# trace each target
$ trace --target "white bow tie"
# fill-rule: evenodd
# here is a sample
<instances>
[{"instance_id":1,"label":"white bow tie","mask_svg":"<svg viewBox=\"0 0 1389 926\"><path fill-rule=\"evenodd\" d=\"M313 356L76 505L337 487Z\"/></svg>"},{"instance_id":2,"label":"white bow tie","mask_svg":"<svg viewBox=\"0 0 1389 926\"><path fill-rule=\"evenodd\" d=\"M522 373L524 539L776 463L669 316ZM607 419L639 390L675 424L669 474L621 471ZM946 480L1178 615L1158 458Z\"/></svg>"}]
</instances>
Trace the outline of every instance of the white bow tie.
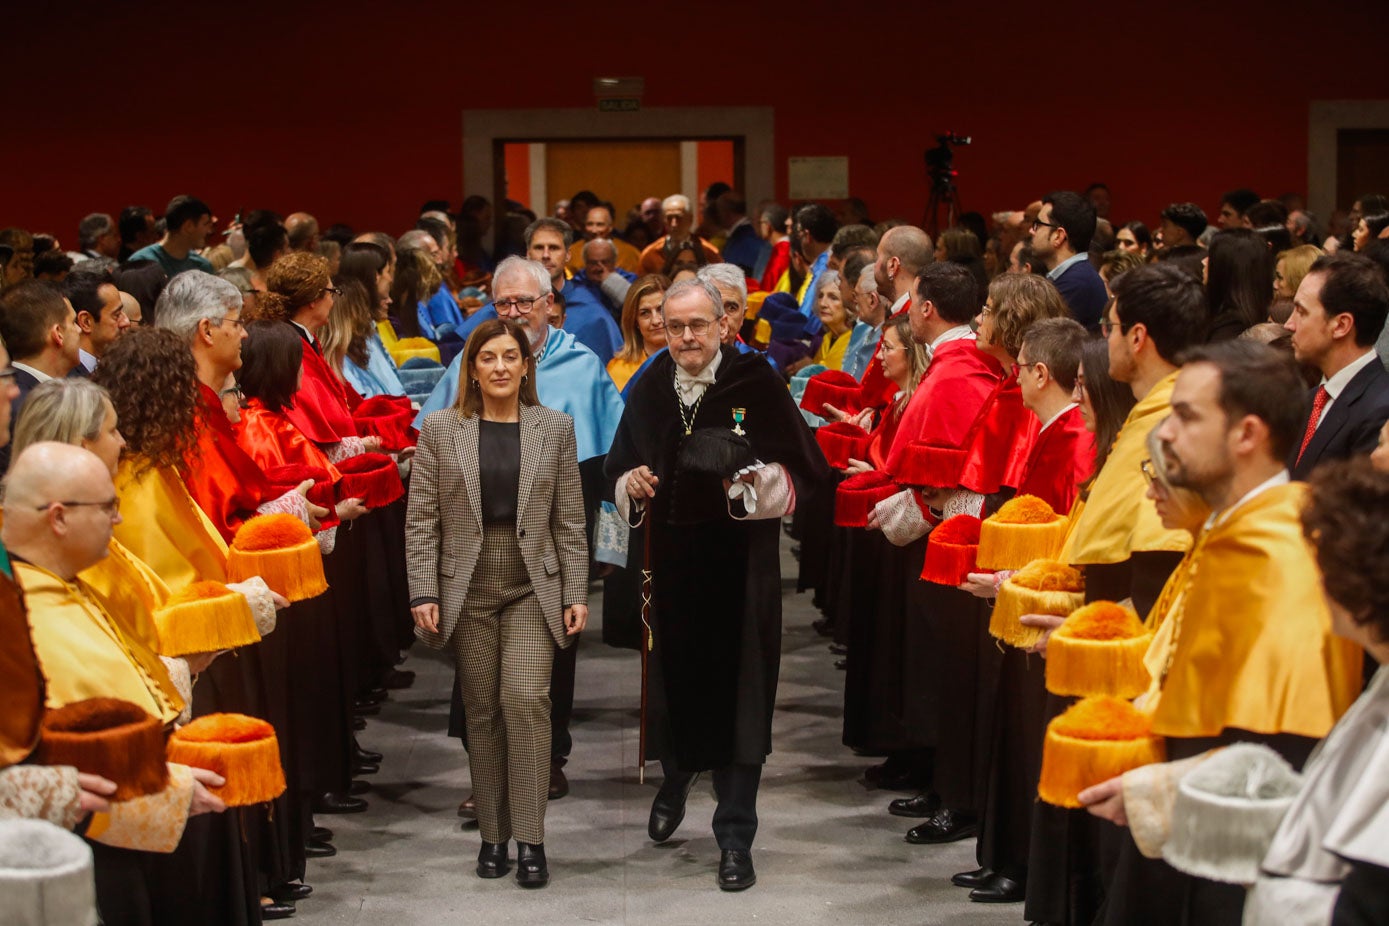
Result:
<instances>
[{"instance_id":1,"label":"white bow tie","mask_svg":"<svg viewBox=\"0 0 1389 926\"><path fill-rule=\"evenodd\" d=\"M707 387L715 383L715 366L711 363L697 374L690 374L682 368L677 366L676 371L676 386L680 393L682 401L688 405L701 396Z\"/></svg>"}]
</instances>

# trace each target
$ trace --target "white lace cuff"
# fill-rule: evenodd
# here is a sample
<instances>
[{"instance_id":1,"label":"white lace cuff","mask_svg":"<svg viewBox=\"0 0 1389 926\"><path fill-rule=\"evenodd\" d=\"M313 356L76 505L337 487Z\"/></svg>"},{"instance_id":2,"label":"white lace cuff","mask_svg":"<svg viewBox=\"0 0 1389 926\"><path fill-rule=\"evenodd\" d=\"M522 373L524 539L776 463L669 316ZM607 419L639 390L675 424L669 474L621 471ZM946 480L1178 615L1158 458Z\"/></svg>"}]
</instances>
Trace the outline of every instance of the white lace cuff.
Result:
<instances>
[{"instance_id":1,"label":"white lace cuff","mask_svg":"<svg viewBox=\"0 0 1389 926\"><path fill-rule=\"evenodd\" d=\"M263 637L274 631L277 624L277 612L272 592L261 577L254 576L241 582L228 584L228 588L241 594L245 597L251 609L258 630Z\"/></svg>"},{"instance_id":2,"label":"white lace cuff","mask_svg":"<svg viewBox=\"0 0 1389 926\"><path fill-rule=\"evenodd\" d=\"M321 554L325 556L332 554L335 548L335 542L338 525L334 527L320 531L315 535Z\"/></svg>"},{"instance_id":3,"label":"white lace cuff","mask_svg":"<svg viewBox=\"0 0 1389 926\"><path fill-rule=\"evenodd\" d=\"M644 522L647 511L646 501L637 502L632 500L627 490L628 481L632 476L636 468L623 473L616 482L615 491L615 505L620 516L629 526L634 528L639 526ZM637 516L633 521L633 508Z\"/></svg>"},{"instance_id":4,"label":"white lace cuff","mask_svg":"<svg viewBox=\"0 0 1389 926\"><path fill-rule=\"evenodd\" d=\"M728 491L730 517L739 520L757 520L778 518L794 512L796 497L793 483L784 467L779 464L764 464L759 462L753 466L740 470L734 478L750 472L754 475L752 484L734 481ZM740 500L746 513L742 515L737 514L733 503Z\"/></svg>"},{"instance_id":5,"label":"white lace cuff","mask_svg":"<svg viewBox=\"0 0 1389 926\"><path fill-rule=\"evenodd\" d=\"M878 503L874 508L879 526L888 540L896 546L905 546L929 533L931 526L927 521L915 494L915 490L905 489Z\"/></svg>"},{"instance_id":6,"label":"white lace cuff","mask_svg":"<svg viewBox=\"0 0 1389 926\"><path fill-rule=\"evenodd\" d=\"M323 450L330 463L335 464L347 459L366 453L365 443L361 437L345 437L337 443L324 446Z\"/></svg>"},{"instance_id":7,"label":"white lace cuff","mask_svg":"<svg viewBox=\"0 0 1389 926\"><path fill-rule=\"evenodd\" d=\"M270 500L257 507L257 514L265 514L286 513L291 514L303 521L305 524L309 524L309 516L306 498L293 489L276 498Z\"/></svg>"}]
</instances>

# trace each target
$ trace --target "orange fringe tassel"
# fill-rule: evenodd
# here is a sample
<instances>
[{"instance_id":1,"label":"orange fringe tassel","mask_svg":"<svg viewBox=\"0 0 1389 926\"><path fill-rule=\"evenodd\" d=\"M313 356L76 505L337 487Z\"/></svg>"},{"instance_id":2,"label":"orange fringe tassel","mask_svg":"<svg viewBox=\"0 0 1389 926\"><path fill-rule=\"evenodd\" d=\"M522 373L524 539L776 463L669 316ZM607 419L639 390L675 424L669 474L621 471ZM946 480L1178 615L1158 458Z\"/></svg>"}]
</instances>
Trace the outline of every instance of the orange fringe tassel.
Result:
<instances>
[{"instance_id":1,"label":"orange fringe tassel","mask_svg":"<svg viewBox=\"0 0 1389 926\"><path fill-rule=\"evenodd\" d=\"M1080 808L1078 794L1085 789L1147 764L1165 761L1164 740L1151 735L1147 717L1127 702L1116 698L1086 698L1048 724L1037 796L1046 803L1068 808Z\"/></svg>"},{"instance_id":2,"label":"orange fringe tassel","mask_svg":"<svg viewBox=\"0 0 1389 926\"><path fill-rule=\"evenodd\" d=\"M196 582L174 594L153 616L158 631L160 655L173 657L197 653L217 652L255 643L261 639L249 604L244 596L217 582Z\"/></svg>"},{"instance_id":3,"label":"orange fringe tassel","mask_svg":"<svg viewBox=\"0 0 1389 926\"><path fill-rule=\"evenodd\" d=\"M227 566L229 578L235 582L259 575L271 589L293 602L305 600L321 595L328 589L319 548L308 527L292 515L275 514L255 517L244 523L229 546Z\"/></svg>"},{"instance_id":4,"label":"orange fringe tassel","mask_svg":"<svg viewBox=\"0 0 1389 926\"><path fill-rule=\"evenodd\" d=\"M1143 661L1153 635L1145 631L1136 613L1115 603L1099 601L1078 609L1054 632L1048 644L1048 657L1046 663L1046 684L1048 691L1061 696L1086 696L1108 695L1126 699L1135 698L1148 689L1151 679Z\"/></svg>"},{"instance_id":5,"label":"orange fringe tassel","mask_svg":"<svg viewBox=\"0 0 1389 926\"><path fill-rule=\"evenodd\" d=\"M136 704L113 698L91 698L49 710L44 717L40 740L33 757L35 764L74 766L81 772L96 774L115 782L117 789L111 800L120 802L161 792L168 784L163 725Z\"/></svg>"},{"instance_id":6,"label":"orange fringe tassel","mask_svg":"<svg viewBox=\"0 0 1389 926\"><path fill-rule=\"evenodd\" d=\"M1026 649L1040 642L1044 630L1022 625L1019 618L1026 614L1067 615L1084 603L1084 581L1078 570L1050 560L1037 560L1030 563L1002 583L991 614L989 630L991 635L1005 644Z\"/></svg>"},{"instance_id":7,"label":"orange fringe tassel","mask_svg":"<svg viewBox=\"0 0 1389 926\"><path fill-rule=\"evenodd\" d=\"M243 715L227 713L206 715L177 730L169 739L168 754L170 761L215 772L227 780L223 788L209 789L229 806L245 806L271 800L285 791L286 783L280 760L278 741L273 727L265 721Z\"/></svg>"},{"instance_id":8,"label":"orange fringe tassel","mask_svg":"<svg viewBox=\"0 0 1389 926\"><path fill-rule=\"evenodd\" d=\"M980 541L979 565L985 569L1019 569L1035 559L1051 559L1059 553L1064 543L1069 523L1065 516L1058 516L1046 502L1034 496L1022 495L1005 502L996 513L982 523Z\"/></svg>"}]
</instances>

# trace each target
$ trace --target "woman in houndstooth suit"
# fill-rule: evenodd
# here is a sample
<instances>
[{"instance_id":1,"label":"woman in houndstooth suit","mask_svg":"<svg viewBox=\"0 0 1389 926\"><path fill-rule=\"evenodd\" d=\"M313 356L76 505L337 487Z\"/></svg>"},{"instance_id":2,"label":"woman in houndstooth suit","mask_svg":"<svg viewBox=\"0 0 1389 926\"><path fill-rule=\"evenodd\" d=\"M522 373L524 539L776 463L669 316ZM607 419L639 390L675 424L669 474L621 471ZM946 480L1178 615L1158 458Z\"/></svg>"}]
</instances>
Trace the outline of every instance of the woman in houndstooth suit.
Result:
<instances>
[{"instance_id":1,"label":"woman in houndstooth suit","mask_svg":"<svg viewBox=\"0 0 1389 926\"><path fill-rule=\"evenodd\" d=\"M543 844L550 761L550 675L555 647L568 647L587 622L588 556L573 421L568 415L539 405L535 389L535 361L525 333L512 322L497 318L481 324L468 339L457 403L424 419L414 463L407 519L407 551L416 635L432 648L451 647L456 657L467 719L470 766L482 839L476 872L483 878L503 877L509 869L508 841L517 838L517 881L524 887L540 887L549 882Z\"/></svg>"}]
</instances>

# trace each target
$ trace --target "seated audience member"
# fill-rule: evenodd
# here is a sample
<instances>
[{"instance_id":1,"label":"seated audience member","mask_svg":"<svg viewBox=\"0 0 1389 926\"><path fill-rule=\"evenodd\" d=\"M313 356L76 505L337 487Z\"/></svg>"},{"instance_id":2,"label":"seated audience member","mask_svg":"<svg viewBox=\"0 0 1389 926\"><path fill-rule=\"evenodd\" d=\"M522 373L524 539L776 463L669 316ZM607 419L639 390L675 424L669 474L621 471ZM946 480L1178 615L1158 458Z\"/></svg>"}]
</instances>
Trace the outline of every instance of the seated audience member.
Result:
<instances>
[{"instance_id":1,"label":"seated audience member","mask_svg":"<svg viewBox=\"0 0 1389 926\"><path fill-rule=\"evenodd\" d=\"M840 291L838 271L828 269L821 273L817 284L816 313L823 328L822 340L811 362L823 365L829 369L842 369L851 333L857 320L849 307L845 305Z\"/></svg>"},{"instance_id":2,"label":"seated audience member","mask_svg":"<svg viewBox=\"0 0 1389 926\"><path fill-rule=\"evenodd\" d=\"M0 290L0 336L9 350L13 372L13 383L20 389L13 403L10 421L10 433L28 392L40 382L67 376L78 366L81 334L72 305L50 284L35 280L27 280ZM0 449L0 467L9 465L8 447Z\"/></svg>"},{"instance_id":3,"label":"seated audience member","mask_svg":"<svg viewBox=\"0 0 1389 926\"><path fill-rule=\"evenodd\" d=\"M764 242L748 217L746 200L742 194L731 190L720 194L713 204L717 221L727 232L722 249L724 261L739 267L747 277L752 277L758 264L764 260L764 252L769 250L770 246Z\"/></svg>"},{"instance_id":4,"label":"seated audience member","mask_svg":"<svg viewBox=\"0 0 1389 926\"><path fill-rule=\"evenodd\" d=\"M383 344L371 313L372 298L358 279L340 275L333 278L334 284L341 291L320 337L324 360L332 371L352 387L361 398L369 398L381 395L403 396L407 394L395 363Z\"/></svg>"},{"instance_id":5,"label":"seated audience member","mask_svg":"<svg viewBox=\"0 0 1389 926\"><path fill-rule=\"evenodd\" d=\"M1205 213L1192 202L1172 203L1162 211L1160 230L1162 251L1167 252L1182 246L1196 246L1207 228L1207 219Z\"/></svg>"},{"instance_id":6,"label":"seated audience member","mask_svg":"<svg viewBox=\"0 0 1389 926\"><path fill-rule=\"evenodd\" d=\"M164 218L166 230L160 241L137 250L130 255L129 261L153 260L159 263L169 278L190 270L213 272L212 264L197 252L206 246L207 239L214 229L214 219L210 207L193 196L181 195L173 198L167 206Z\"/></svg>"},{"instance_id":7,"label":"seated audience member","mask_svg":"<svg viewBox=\"0 0 1389 926\"><path fill-rule=\"evenodd\" d=\"M144 206L128 206L121 210L118 220L118 226L120 238L120 248L117 258L122 264L128 263L135 252L157 242L160 236L156 229L156 220L152 210Z\"/></svg>"},{"instance_id":8,"label":"seated audience member","mask_svg":"<svg viewBox=\"0 0 1389 926\"><path fill-rule=\"evenodd\" d=\"M627 289L637 277L617 265L617 241L604 238L596 238L581 243L582 268L572 275L571 288L581 291L593 301L608 310L620 325L622 307L625 301Z\"/></svg>"},{"instance_id":9,"label":"seated audience member","mask_svg":"<svg viewBox=\"0 0 1389 926\"><path fill-rule=\"evenodd\" d=\"M246 215L242 228L246 249L243 255L226 266L245 269L249 272L253 291L262 291L266 289L265 272L274 261L291 250L288 232L278 214L265 210L254 210Z\"/></svg>"},{"instance_id":10,"label":"seated audience member","mask_svg":"<svg viewBox=\"0 0 1389 926\"><path fill-rule=\"evenodd\" d=\"M406 246L398 250L396 269L390 289L390 299L397 328L402 337L422 337L437 341L441 336L428 307L435 294L443 289L443 279L434 261L424 249ZM460 313L458 322L447 322L456 325L462 322ZM440 316L440 324L445 324Z\"/></svg>"},{"instance_id":11,"label":"seated audience member","mask_svg":"<svg viewBox=\"0 0 1389 926\"><path fill-rule=\"evenodd\" d=\"M437 218L439 212L420 217L417 228L401 236L397 243L397 252L414 249L422 250L434 264L438 274L440 284L432 293L420 296L419 323L422 336L438 340L464 322L464 314L450 284L450 277L455 272L456 244L452 226Z\"/></svg>"},{"instance_id":12,"label":"seated audience member","mask_svg":"<svg viewBox=\"0 0 1389 926\"><path fill-rule=\"evenodd\" d=\"M73 307L79 331L79 365L87 375L94 371L101 356L113 341L128 329L131 322L126 314L122 295L113 283L109 274L78 271L69 275L63 285L63 293Z\"/></svg>"},{"instance_id":13,"label":"seated audience member","mask_svg":"<svg viewBox=\"0 0 1389 926\"><path fill-rule=\"evenodd\" d=\"M764 208L758 220L759 235L768 247L764 252L766 256L756 275L763 291L771 292L776 289L780 280L790 269L790 241L788 231L789 213L782 205L772 203Z\"/></svg>"},{"instance_id":14,"label":"seated audience member","mask_svg":"<svg viewBox=\"0 0 1389 926\"><path fill-rule=\"evenodd\" d=\"M722 259L718 251L705 239L693 234L693 215L689 199L681 194L674 194L661 201L660 213L664 218L664 234L655 240L642 251L640 258L641 271L645 273L667 273L669 265L683 252L688 251L692 254L696 267Z\"/></svg>"},{"instance_id":15,"label":"seated audience member","mask_svg":"<svg viewBox=\"0 0 1389 926\"><path fill-rule=\"evenodd\" d=\"M1247 211L1259 201L1258 193L1246 188L1240 188L1226 193L1222 196L1216 222L1219 228L1223 229L1251 227L1246 217Z\"/></svg>"},{"instance_id":16,"label":"seated audience member","mask_svg":"<svg viewBox=\"0 0 1389 926\"><path fill-rule=\"evenodd\" d=\"M981 257L982 253L979 240L972 231L962 228L950 228L941 232L937 239L933 258L938 262L957 260L968 257Z\"/></svg>"},{"instance_id":17,"label":"seated audience member","mask_svg":"<svg viewBox=\"0 0 1389 926\"><path fill-rule=\"evenodd\" d=\"M1088 252L1095 230L1096 220L1093 208L1084 198L1072 192L1063 191L1053 193L1044 198L1042 207L1033 223L1031 245L1034 257L1046 265L1048 278L1052 281L1070 309L1073 317L1093 333L1098 332L1107 297L1104 282L1088 259Z\"/></svg>"},{"instance_id":18,"label":"seated audience member","mask_svg":"<svg viewBox=\"0 0 1389 926\"><path fill-rule=\"evenodd\" d=\"M1208 342L1232 339L1247 329L1267 320L1273 297L1273 281L1274 259L1265 241L1250 229L1234 227L1221 230L1212 236L1208 252L1207 275L1207 296L1212 316L1207 335Z\"/></svg>"},{"instance_id":19,"label":"seated audience member","mask_svg":"<svg viewBox=\"0 0 1389 926\"><path fill-rule=\"evenodd\" d=\"M567 265L569 270L575 274L584 269L586 263L583 252L585 243L600 239L610 240L616 254L615 267L632 274L640 273L640 252L628 242L614 236L613 216L608 206L601 204L589 207L581 228L582 240L574 242L569 248Z\"/></svg>"},{"instance_id":20,"label":"seated audience member","mask_svg":"<svg viewBox=\"0 0 1389 926\"><path fill-rule=\"evenodd\" d=\"M115 260L119 258L121 241L118 229L111 216L105 213L92 213L83 218L78 229L78 251L70 255L76 261L85 258Z\"/></svg>"},{"instance_id":21,"label":"seated audience member","mask_svg":"<svg viewBox=\"0 0 1389 926\"><path fill-rule=\"evenodd\" d=\"M622 313L623 348L606 366L617 390L622 390L635 372L643 366L649 358L667 346L661 307L670 282L660 275L647 275L637 279L628 290Z\"/></svg>"},{"instance_id":22,"label":"seated audience member","mask_svg":"<svg viewBox=\"0 0 1389 926\"><path fill-rule=\"evenodd\" d=\"M1152 240L1151 232L1143 222L1137 221L1131 221L1122 226L1116 233L1116 247L1121 250L1136 253L1146 261L1148 259Z\"/></svg>"},{"instance_id":23,"label":"seated audience member","mask_svg":"<svg viewBox=\"0 0 1389 926\"><path fill-rule=\"evenodd\" d=\"M888 307L887 301L879 297L875 272L875 260L862 253L848 258L841 272L841 295L847 287L853 296L852 300L845 299L846 305L852 301L856 320L846 352L842 369L862 381L870 363L877 354Z\"/></svg>"}]
</instances>

